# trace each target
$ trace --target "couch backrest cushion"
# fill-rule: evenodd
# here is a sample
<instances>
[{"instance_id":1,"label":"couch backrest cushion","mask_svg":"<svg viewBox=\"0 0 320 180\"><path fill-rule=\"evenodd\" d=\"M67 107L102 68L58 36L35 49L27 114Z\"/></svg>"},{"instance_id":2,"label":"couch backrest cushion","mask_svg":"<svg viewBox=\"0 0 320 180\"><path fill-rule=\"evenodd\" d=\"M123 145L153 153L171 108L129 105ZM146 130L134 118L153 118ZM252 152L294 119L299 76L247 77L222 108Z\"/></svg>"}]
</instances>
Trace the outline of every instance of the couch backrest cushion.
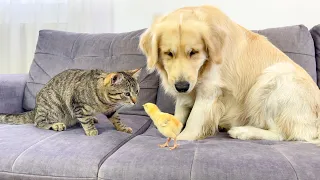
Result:
<instances>
[{"instance_id":1,"label":"couch backrest cushion","mask_svg":"<svg viewBox=\"0 0 320 180\"><path fill-rule=\"evenodd\" d=\"M317 66L316 65L317 69L316 68L317 72L317 83L319 88L320 86L320 24L316 26L311 29L310 31L314 41L315 51L316 62Z\"/></svg>"},{"instance_id":2,"label":"couch backrest cushion","mask_svg":"<svg viewBox=\"0 0 320 180\"><path fill-rule=\"evenodd\" d=\"M101 69L110 72L133 69L143 67L142 73L140 74L139 79L141 90L139 96L139 103L131 108L122 111L122 113L131 114L144 114L141 104L147 102L156 102L156 98L158 86L158 77L155 73L151 74L147 74L145 67L146 61L145 57L138 48L139 37L143 30L140 30L126 33L94 34L75 33L47 30L40 31L34 59L30 69L29 76L25 90L23 106L25 110L32 110L35 106L35 96L44 85L53 77L59 73L67 69L77 68L80 69Z\"/></svg>"},{"instance_id":3,"label":"couch backrest cushion","mask_svg":"<svg viewBox=\"0 0 320 180\"><path fill-rule=\"evenodd\" d=\"M254 30L254 32L258 33L267 37L271 43L272 43L281 50L294 61L305 69L313 79L317 83L317 78L316 63L315 56L314 43L308 28L303 25L296 25L294 26L289 26L285 27L273 28L261 30ZM174 112L174 102L171 97L170 97L164 93L163 88L159 88L157 101L159 108L167 112L172 113ZM320 40L319 31L320 27L318 27L318 48L320 48ZM319 57L318 55L318 60L320 60Z\"/></svg>"}]
</instances>

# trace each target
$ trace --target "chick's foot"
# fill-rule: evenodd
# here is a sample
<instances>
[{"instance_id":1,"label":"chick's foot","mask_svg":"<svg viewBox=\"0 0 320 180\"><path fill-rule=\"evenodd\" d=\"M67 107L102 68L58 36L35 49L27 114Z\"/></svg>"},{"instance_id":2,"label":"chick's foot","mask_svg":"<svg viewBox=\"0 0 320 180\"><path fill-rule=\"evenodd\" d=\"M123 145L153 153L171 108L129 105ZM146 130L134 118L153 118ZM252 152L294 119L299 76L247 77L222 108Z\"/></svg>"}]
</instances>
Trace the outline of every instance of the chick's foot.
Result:
<instances>
[{"instance_id":1,"label":"chick's foot","mask_svg":"<svg viewBox=\"0 0 320 180\"><path fill-rule=\"evenodd\" d=\"M159 147L164 148L164 147L168 147L169 145L170 140L171 142L171 138L168 138L166 142L163 144L159 144Z\"/></svg>"},{"instance_id":2,"label":"chick's foot","mask_svg":"<svg viewBox=\"0 0 320 180\"><path fill-rule=\"evenodd\" d=\"M175 149L180 146L177 144L177 138L174 138L174 146L168 148L171 150Z\"/></svg>"}]
</instances>

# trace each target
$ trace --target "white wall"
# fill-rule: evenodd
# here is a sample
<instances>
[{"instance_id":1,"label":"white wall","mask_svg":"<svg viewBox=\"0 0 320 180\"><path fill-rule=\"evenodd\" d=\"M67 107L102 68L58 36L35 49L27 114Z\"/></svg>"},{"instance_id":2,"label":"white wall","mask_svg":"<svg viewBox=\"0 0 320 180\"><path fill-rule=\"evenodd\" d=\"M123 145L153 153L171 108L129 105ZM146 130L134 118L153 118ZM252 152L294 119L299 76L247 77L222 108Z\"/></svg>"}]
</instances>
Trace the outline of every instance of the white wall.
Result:
<instances>
[{"instance_id":1,"label":"white wall","mask_svg":"<svg viewBox=\"0 0 320 180\"><path fill-rule=\"evenodd\" d=\"M114 25L113 30L116 32L124 32L144 28L149 26L154 15L158 13L164 13L169 12L179 7L197 5L208 4L216 6L222 10L232 19L243 26L251 30L299 24L303 24L310 28L317 24L320 24L320 0L114 0Z\"/></svg>"}]
</instances>

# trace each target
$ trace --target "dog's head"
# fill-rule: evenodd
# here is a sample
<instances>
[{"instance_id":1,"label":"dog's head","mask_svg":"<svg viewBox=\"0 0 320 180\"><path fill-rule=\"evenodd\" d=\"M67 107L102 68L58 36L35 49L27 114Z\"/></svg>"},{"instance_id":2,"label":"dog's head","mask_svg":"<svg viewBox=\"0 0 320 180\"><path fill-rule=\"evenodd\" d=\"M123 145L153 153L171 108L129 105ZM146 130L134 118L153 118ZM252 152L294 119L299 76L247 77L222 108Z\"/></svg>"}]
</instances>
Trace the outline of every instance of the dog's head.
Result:
<instances>
[{"instance_id":1,"label":"dog's head","mask_svg":"<svg viewBox=\"0 0 320 180\"><path fill-rule=\"evenodd\" d=\"M181 93L190 93L196 85L204 72L215 64L221 63L221 51L223 43L224 34L221 30L213 21L211 16L206 9L197 7L193 8L184 8L173 12L154 21L153 25L141 35L139 47L147 57L147 66L150 71L154 71L156 69L159 73L166 90L172 94Z\"/></svg>"}]
</instances>

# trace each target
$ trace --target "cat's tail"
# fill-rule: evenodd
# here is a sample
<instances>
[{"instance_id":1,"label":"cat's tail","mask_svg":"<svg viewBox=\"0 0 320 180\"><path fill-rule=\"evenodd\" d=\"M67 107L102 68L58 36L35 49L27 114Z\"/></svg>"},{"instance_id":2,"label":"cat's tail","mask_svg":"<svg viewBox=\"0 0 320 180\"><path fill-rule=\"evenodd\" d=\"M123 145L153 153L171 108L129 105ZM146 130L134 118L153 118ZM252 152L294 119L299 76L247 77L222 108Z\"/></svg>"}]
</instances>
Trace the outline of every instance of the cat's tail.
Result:
<instances>
[{"instance_id":1,"label":"cat's tail","mask_svg":"<svg viewBox=\"0 0 320 180\"><path fill-rule=\"evenodd\" d=\"M0 124L32 124L34 123L35 111L33 110L34 111L29 111L24 113L18 114L0 114Z\"/></svg>"}]
</instances>

